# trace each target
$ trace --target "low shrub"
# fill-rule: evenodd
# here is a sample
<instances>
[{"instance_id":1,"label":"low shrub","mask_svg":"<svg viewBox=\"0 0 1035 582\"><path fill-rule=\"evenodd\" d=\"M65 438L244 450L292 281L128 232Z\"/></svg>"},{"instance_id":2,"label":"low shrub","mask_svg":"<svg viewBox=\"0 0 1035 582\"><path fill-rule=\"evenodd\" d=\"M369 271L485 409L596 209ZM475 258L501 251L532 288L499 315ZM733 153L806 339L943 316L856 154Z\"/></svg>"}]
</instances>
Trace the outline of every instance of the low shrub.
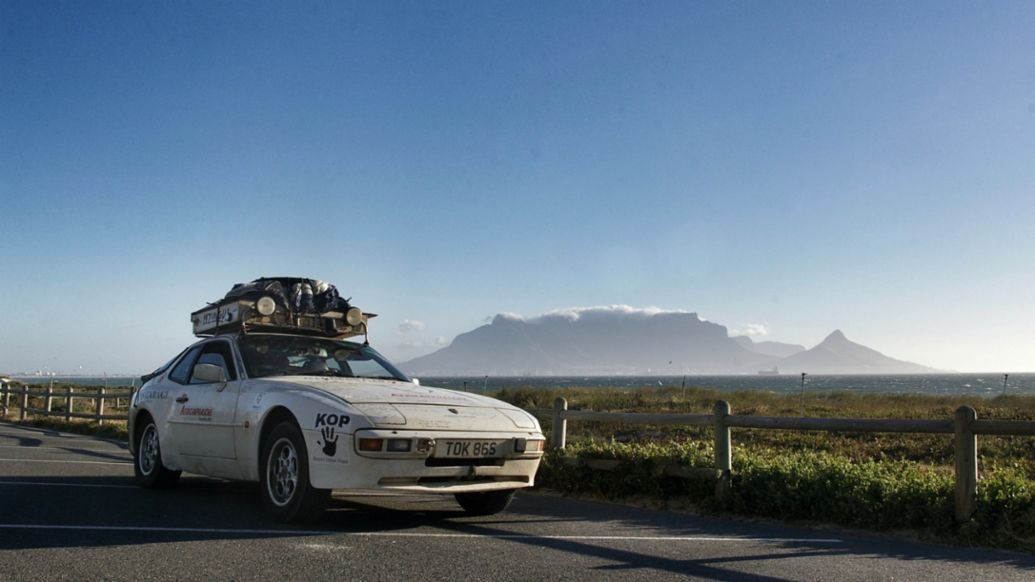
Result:
<instances>
[{"instance_id":1,"label":"low shrub","mask_svg":"<svg viewBox=\"0 0 1035 582\"><path fill-rule=\"evenodd\" d=\"M572 494L589 493L617 499L647 496L666 503L678 498L707 509L788 520L818 520L856 527L899 530L909 529L952 541L1035 551L1035 486L1024 471L1014 467L989 467L979 484L978 510L972 520L961 525L954 522L953 475L951 468L900 460L860 461L823 451L787 451L760 447L742 448L734 450L731 489L723 499L715 497L715 479L700 477L687 479L661 476L660 466L671 463L692 467L713 467L711 446L702 442L630 443L584 441L572 443L563 451L552 451L548 455L538 475L538 484ZM603 471L588 467L590 459L619 460L617 471Z\"/></svg>"}]
</instances>

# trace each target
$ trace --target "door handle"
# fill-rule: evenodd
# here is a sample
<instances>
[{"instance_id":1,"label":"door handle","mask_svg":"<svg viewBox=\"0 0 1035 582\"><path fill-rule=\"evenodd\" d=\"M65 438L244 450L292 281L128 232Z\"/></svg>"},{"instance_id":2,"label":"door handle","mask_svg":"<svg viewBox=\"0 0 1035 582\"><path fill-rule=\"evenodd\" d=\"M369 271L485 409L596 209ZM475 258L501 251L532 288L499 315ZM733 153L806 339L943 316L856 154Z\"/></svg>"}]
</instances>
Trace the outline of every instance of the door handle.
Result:
<instances>
[{"instance_id":1,"label":"door handle","mask_svg":"<svg viewBox=\"0 0 1035 582\"><path fill-rule=\"evenodd\" d=\"M184 403L188 401L189 399L190 398L186 395L182 395L178 397L174 400L178 403Z\"/></svg>"}]
</instances>

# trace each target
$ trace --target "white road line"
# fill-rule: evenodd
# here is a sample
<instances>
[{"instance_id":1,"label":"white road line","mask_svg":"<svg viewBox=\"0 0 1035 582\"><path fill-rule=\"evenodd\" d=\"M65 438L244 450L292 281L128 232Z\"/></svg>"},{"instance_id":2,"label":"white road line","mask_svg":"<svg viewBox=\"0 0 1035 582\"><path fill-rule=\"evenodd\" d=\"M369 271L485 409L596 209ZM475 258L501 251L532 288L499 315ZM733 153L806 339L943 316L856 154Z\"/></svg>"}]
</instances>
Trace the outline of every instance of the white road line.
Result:
<instances>
[{"instance_id":1,"label":"white road line","mask_svg":"<svg viewBox=\"0 0 1035 582\"><path fill-rule=\"evenodd\" d=\"M39 530L92 531L179 533L257 535L337 535L349 537L390 538L439 538L462 539L518 539L541 540L582 541L668 541L713 542L774 543L808 543L831 544L843 543L843 540L827 538L760 538L738 537L682 536L603 536L557 535L501 534L481 534L398 532L349 532L305 530L247 529L132 526L72 525L22 524L0 524L0 529L19 530L26 529Z\"/></svg>"},{"instance_id":2,"label":"white road line","mask_svg":"<svg viewBox=\"0 0 1035 582\"><path fill-rule=\"evenodd\" d=\"M131 465L133 461L86 461L64 460L38 459L10 458L0 458L0 462L42 463L63 464L85 464L108 465Z\"/></svg>"},{"instance_id":3,"label":"white road line","mask_svg":"<svg viewBox=\"0 0 1035 582\"><path fill-rule=\"evenodd\" d=\"M103 488L132 489L138 489L141 487L134 485L93 484L82 483L39 482L18 481L0 481L0 486L42 486L65 487Z\"/></svg>"}]
</instances>

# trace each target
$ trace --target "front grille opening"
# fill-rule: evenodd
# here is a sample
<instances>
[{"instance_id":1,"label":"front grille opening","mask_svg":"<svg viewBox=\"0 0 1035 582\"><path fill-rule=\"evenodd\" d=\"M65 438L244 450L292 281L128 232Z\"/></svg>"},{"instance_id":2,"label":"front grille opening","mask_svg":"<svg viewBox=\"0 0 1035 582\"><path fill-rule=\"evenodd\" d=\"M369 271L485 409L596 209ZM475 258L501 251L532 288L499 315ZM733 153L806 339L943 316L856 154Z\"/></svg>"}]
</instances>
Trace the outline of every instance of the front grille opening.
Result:
<instances>
[{"instance_id":1,"label":"front grille opening","mask_svg":"<svg viewBox=\"0 0 1035 582\"><path fill-rule=\"evenodd\" d=\"M426 467L467 467L490 466L502 467L505 463L505 459L480 458L482 459L463 459L441 458L428 458L425 462Z\"/></svg>"},{"instance_id":2,"label":"front grille opening","mask_svg":"<svg viewBox=\"0 0 1035 582\"><path fill-rule=\"evenodd\" d=\"M459 485L485 483L507 482L520 483L527 483L529 478L521 476L492 476L464 477L460 478L456 477L442 476L444 477L422 477L418 479L418 483L423 485L440 484L455 484Z\"/></svg>"}]
</instances>

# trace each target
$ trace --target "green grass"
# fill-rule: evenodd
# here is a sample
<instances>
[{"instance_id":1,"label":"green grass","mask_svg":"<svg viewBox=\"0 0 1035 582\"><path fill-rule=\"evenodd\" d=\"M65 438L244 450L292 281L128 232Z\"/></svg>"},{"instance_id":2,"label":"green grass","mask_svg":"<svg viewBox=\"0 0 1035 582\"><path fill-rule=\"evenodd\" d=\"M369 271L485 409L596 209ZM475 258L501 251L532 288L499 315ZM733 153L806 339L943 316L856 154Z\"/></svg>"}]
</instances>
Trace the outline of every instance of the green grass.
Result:
<instances>
[{"instance_id":1,"label":"green grass","mask_svg":"<svg viewBox=\"0 0 1035 582\"><path fill-rule=\"evenodd\" d=\"M956 524L953 509L953 435L936 434L850 433L733 429L733 471L729 496L716 498L713 478L685 479L661 476L659 467L666 464L713 468L713 434L709 428L630 425L568 420L568 449L549 453L537 479L539 484L571 494L587 494L617 500L650 498L662 504L695 504L701 509L780 519L820 521L884 530L910 530L948 541L1035 551L1035 437L979 437L979 468L978 511L968 523ZM678 388L541 390L529 388L500 391L499 397L529 409L550 409L556 396L566 397L570 409L634 412L710 413L715 400L729 400L733 414L801 416L800 396L748 391L730 392ZM955 409L964 404L975 407L979 418L1026 420L1035 419L1035 397L1010 396L988 399L961 396L873 395L836 392L807 395L805 413L811 417L930 419L952 419ZM620 462L619 471L609 472L587 468L586 459L614 459ZM542 417L548 430L548 413Z\"/></svg>"}]
</instances>

